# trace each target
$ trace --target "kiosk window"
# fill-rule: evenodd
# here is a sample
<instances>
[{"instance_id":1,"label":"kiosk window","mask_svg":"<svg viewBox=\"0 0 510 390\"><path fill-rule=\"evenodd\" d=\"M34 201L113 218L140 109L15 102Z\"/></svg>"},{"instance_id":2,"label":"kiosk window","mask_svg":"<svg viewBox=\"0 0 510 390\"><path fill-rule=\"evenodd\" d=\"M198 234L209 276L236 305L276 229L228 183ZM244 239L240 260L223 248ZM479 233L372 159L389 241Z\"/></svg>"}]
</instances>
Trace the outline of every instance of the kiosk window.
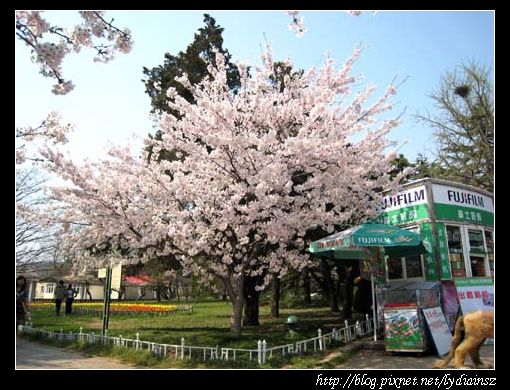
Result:
<instances>
[{"instance_id":1,"label":"kiosk window","mask_svg":"<svg viewBox=\"0 0 510 390\"><path fill-rule=\"evenodd\" d=\"M462 244L460 227L456 226L446 226L447 235L448 243L448 248L451 253L462 253Z\"/></svg>"},{"instance_id":2,"label":"kiosk window","mask_svg":"<svg viewBox=\"0 0 510 390\"><path fill-rule=\"evenodd\" d=\"M461 231L459 226L446 226L447 238L448 242L449 258L453 277L466 277L466 272L462 250L462 246Z\"/></svg>"},{"instance_id":3,"label":"kiosk window","mask_svg":"<svg viewBox=\"0 0 510 390\"><path fill-rule=\"evenodd\" d=\"M484 263L484 259L485 258L481 257L470 256L470 260L472 275L474 277L481 277L486 276Z\"/></svg>"},{"instance_id":4,"label":"kiosk window","mask_svg":"<svg viewBox=\"0 0 510 390\"><path fill-rule=\"evenodd\" d=\"M392 280L393 279L403 279L404 277L403 273L402 260L401 258L389 258L387 259L388 271L388 279Z\"/></svg>"},{"instance_id":5,"label":"kiosk window","mask_svg":"<svg viewBox=\"0 0 510 390\"><path fill-rule=\"evenodd\" d=\"M486 243L487 252L492 253L493 251L493 241L492 232L490 231L484 230Z\"/></svg>"},{"instance_id":6,"label":"kiosk window","mask_svg":"<svg viewBox=\"0 0 510 390\"><path fill-rule=\"evenodd\" d=\"M423 270L422 263L420 254L415 256L410 256L402 258L387 258L388 280L404 279L419 278L423 277Z\"/></svg>"},{"instance_id":7,"label":"kiosk window","mask_svg":"<svg viewBox=\"0 0 510 390\"><path fill-rule=\"evenodd\" d=\"M484 232L485 236L486 248L488 255L488 259L491 276L494 276L494 266L493 241L492 232L490 231L485 230Z\"/></svg>"},{"instance_id":8,"label":"kiosk window","mask_svg":"<svg viewBox=\"0 0 510 390\"><path fill-rule=\"evenodd\" d=\"M480 253L484 253L485 249L483 235L481 230L478 230L468 229L468 233L470 249L471 252Z\"/></svg>"},{"instance_id":9,"label":"kiosk window","mask_svg":"<svg viewBox=\"0 0 510 390\"><path fill-rule=\"evenodd\" d=\"M416 255L399 258L387 258L388 280L403 279L405 280L415 278L423 278L424 275L421 255ZM408 230L419 234L419 230L416 228L411 228L406 230Z\"/></svg>"},{"instance_id":10,"label":"kiosk window","mask_svg":"<svg viewBox=\"0 0 510 390\"><path fill-rule=\"evenodd\" d=\"M421 256L420 255L416 255L414 256L409 256L405 258L406 274L406 278L414 278L423 277L423 271L422 267Z\"/></svg>"}]
</instances>

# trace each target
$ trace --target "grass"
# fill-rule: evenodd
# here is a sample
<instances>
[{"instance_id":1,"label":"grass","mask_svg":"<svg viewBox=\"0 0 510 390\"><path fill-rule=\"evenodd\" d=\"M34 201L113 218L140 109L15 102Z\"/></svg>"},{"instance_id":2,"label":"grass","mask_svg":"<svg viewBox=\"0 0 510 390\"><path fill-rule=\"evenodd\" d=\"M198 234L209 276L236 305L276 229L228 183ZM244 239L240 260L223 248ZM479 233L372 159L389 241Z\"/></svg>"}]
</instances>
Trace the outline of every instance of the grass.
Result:
<instances>
[{"instance_id":1,"label":"grass","mask_svg":"<svg viewBox=\"0 0 510 390\"><path fill-rule=\"evenodd\" d=\"M109 325L109 336L121 336L125 338L135 338L138 331L141 340L169 344L181 344L181 337L185 338L186 345L256 349L258 340L266 340L268 347L280 345L317 336L317 329L321 328L324 334L343 325L339 314L332 314L329 308L318 304L280 310L280 319L271 318L269 305L261 305L259 318L261 325L257 327L243 327L240 339L232 339L229 334L231 304L223 301L193 301L193 314L179 314L168 316L133 317L111 315ZM71 347L90 354L115 357L123 361L140 366L148 366L156 368L260 368L256 361L203 361L164 359L159 359L145 352L126 349L74 343ZM99 317L77 314L56 316L52 310L32 310L32 320L35 327L53 331L76 332L83 326L83 332L101 334L102 321ZM318 362L324 359L323 354L274 357L261 368L278 368L290 366L300 368L317 367ZM286 317L292 314L297 315L300 321L299 338L288 339L285 323Z\"/></svg>"},{"instance_id":2,"label":"grass","mask_svg":"<svg viewBox=\"0 0 510 390\"><path fill-rule=\"evenodd\" d=\"M229 333L231 305L221 301L193 302L193 313L168 316L133 317L111 315L109 323L109 336L116 336L121 335L125 338L135 338L136 333L140 332L140 339L153 342L172 344L180 344L182 336L186 339L186 345L205 346L217 346L239 348L256 348L257 340L265 339L268 345L279 345L284 344L287 332L285 322L287 316L294 314L298 316L300 321L300 335L304 338L317 337L317 329L322 327L323 333L330 331L334 327L338 328L343 325L338 314L331 314L328 307L313 306L289 309L281 309L279 319L275 319L270 316L270 306L260 306L260 326L243 328L241 338L237 340L230 337ZM102 329L102 319L98 317L78 314L56 316L51 310L32 310L32 320L36 327L54 331L78 331L81 326L85 333L95 332L100 333Z\"/></svg>"}]
</instances>

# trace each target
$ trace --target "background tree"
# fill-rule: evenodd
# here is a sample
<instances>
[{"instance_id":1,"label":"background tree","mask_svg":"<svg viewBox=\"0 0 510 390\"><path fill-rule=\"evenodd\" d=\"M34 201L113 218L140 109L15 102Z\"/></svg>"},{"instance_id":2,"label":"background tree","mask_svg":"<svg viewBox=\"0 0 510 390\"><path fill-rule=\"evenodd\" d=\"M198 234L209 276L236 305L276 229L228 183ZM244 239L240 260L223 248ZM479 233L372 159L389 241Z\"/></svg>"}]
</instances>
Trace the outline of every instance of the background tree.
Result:
<instances>
[{"instance_id":1,"label":"background tree","mask_svg":"<svg viewBox=\"0 0 510 390\"><path fill-rule=\"evenodd\" d=\"M414 164L411 163L403 154L399 154L397 158L394 159L391 163L393 167L393 168L390 172L391 177L395 177L402 172L407 168L414 168Z\"/></svg>"},{"instance_id":2,"label":"background tree","mask_svg":"<svg viewBox=\"0 0 510 390\"><path fill-rule=\"evenodd\" d=\"M430 162L427 156L424 155L419 152L414 162L409 161L402 153L396 159L392 161L393 168L390 174L393 177L401 173L406 169L412 169L413 173L408 176L405 182L426 178L448 179L445 169L441 166L437 160Z\"/></svg>"},{"instance_id":3,"label":"background tree","mask_svg":"<svg viewBox=\"0 0 510 390\"><path fill-rule=\"evenodd\" d=\"M171 299L168 292L172 286L171 283L177 283L177 289L178 287L178 283L175 278L170 278L167 271L175 271L182 268L174 256L168 255L170 256L160 256L152 259L143 265L143 269L155 284L156 298L158 302L161 301L162 297L166 297L166 299Z\"/></svg>"},{"instance_id":4,"label":"background tree","mask_svg":"<svg viewBox=\"0 0 510 390\"><path fill-rule=\"evenodd\" d=\"M494 185L494 101L493 88L489 68L473 63L461 64L456 71L447 73L442 77L439 89L430 96L439 110L436 115L418 115L418 119L431 126L435 131L437 146L437 158L436 162L440 169L443 178L483 188L492 192Z\"/></svg>"},{"instance_id":5,"label":"background tree","mask_svg":"<svg viewBox=\"0 0 510 390\"><path fill-rule=\"evenodd\" d=\"M410 178L412 180L430 177L432 178L447 179L447 175L441 165L436 161L429 162L428 157L420 153L417 156L415 162L411 165L414 171Z\"/></svg>"},{"instance_id":6,"label":"background tree","mask_svg":"<svg viewBox=\"0 0 510 390\"><path fill-rule=\"evenodd\" d=\"M227 49L223 48L223 40L222 33L224 29L216 24L215 19L208 14L204 14L204 20L205 26L199 29L195 35L194 40L187 48L175 55L166 52L163 64L151 69L144 67L143 72L146 78L142 79L146 88L146 92L151 99L152 112L171 112L168 103L169 99L166 92L171 87L176 88L177 94L191 103L195 100L189 88L188 88L175 80L184 74L188 76L191 85L196 85L205 77L211 75L208 69L208 64L215 62L215 52L221 53L227 61L227 83L229 87L233 91L240 86L239 72L235 64L230 61L231 56Z\"/></svg>"},{"instance_id":7,"label":"background tree","mask_svg":"<svg viewBox=\"0 0 510 390\"><path fill-rule=\"evenodd\" d=\"M25 267L34 263L46 261L57 261L59 252L59 241L57 229L53 226L43 225L33 221L29 218L25 218L27 209L34 210L39 209L46 205L49 201L45 195L43 190L47 180L37 168L34 167L30 168L20 168L16 170L16 186L15 190L17 214L15 219L16 227L15 242L16 250L16 268Z\"/></svg>"}]
</instances>

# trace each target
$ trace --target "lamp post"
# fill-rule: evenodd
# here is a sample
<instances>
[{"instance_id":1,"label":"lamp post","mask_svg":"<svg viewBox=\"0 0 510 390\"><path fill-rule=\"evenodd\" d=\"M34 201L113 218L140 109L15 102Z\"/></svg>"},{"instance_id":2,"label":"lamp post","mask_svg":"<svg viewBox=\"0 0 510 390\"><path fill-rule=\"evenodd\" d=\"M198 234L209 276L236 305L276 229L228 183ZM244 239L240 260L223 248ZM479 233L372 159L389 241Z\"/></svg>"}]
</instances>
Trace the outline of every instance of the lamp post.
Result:
<instances>
[{"instance_id":1,"label":"lamp post","mask_svg":"<svg viewBox=\"0 0 510 390\"><path fill-rule=\"evenodd\" d=\"M111 288L112 274L112 270L109 266L106 270L106 275L104 285L104 299L103 316L103 320L102 333L104 337L108 329L110 312Z\"/></svg>"}]
</instances>

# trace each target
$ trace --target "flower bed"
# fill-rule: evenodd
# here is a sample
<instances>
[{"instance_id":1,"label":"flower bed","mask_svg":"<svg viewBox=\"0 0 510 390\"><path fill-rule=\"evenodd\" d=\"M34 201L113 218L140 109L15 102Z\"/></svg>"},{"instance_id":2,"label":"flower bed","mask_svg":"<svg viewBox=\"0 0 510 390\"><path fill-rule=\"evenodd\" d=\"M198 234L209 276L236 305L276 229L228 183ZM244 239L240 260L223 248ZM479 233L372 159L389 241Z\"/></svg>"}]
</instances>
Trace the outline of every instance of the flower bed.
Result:
<instances>
[{"instance_id":1,"label":"flower bed","mask_svg":"<svg viewBox=\"0 0 510 390\"><path fill-rule=\"evenodd\" d=\"M110 302L110 313L113 314L127 315L150 314L161 315L183 313L192 313L192 305L179 306L168 304L159 304L127 302ZM75 313L96 315L97 314L102 314L103 310L103 304L100 302L75 302L73 305L73 310ZM52 302L33 302L30 306L34 310L43 309L52 310L56 305Z\"/></svg>"}]
</instances>

